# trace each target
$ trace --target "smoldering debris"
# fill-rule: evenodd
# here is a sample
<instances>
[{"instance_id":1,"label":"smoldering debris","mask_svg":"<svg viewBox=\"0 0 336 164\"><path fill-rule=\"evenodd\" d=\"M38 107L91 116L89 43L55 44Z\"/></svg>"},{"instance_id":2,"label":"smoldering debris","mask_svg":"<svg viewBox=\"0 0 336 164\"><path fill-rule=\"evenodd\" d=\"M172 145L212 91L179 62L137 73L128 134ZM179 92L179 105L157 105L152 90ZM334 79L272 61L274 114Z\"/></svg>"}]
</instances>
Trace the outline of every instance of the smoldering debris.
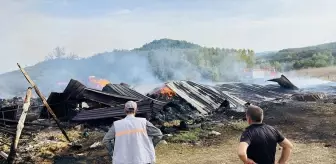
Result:
<instances>
[{"instance_id":1,"label":"smoldering debris","mask_svg":"<svg viewBox=\"0 0 336 164\"><path fill-rule=\"evenodd\" d=\"M108 124L125 116L124 109L124 103L130 100L138 102L138 116L146 118L159 126L170 121L179 120L191 123L198 123L213 117L210 116L221 114L233 115L238 119L244 117L245 107L246 102L250 102L255 104L259 102L283 99L290 99L304 101L308 100L307 96L299 96L298 91L290 89L284 89L283 86L271 85L264 86L253 84L235 83L223 84L212 86L197 83L190 81L177 81L167 82L161 87L149 92L145 96L130 88L130 85L124 83L120 84L108 84L101 90L90 88L86 86L77 80L71 79L62 93L51 92L46 102L50 105L57 118L64 122L70 122L70 124L90 123L97 124ZM10 133L14 131L7 128L15 128L18 117L22 111L23 99L19 96L12 99L6 100L0 100L0 124L5 132ZM26 125L33 125L38 120L49 120L51 117L39 99L33 99L27 118ZM283 74L280 78L285 79L286 83L292 84ZM327 96L313 96L313 101Z\"/></svg>"},{"instance_id":2,"label":"smoldering debris","mask_svg":"<svg viewBox=\"0 0 336 164\"><path fill-rule=\"evenodd\" d=\"M198 83L191 81L172 81L164 83L162 86L150 91L146 94L142 94L131 88L131 86L124 83L116 84L108 83L100 90L88 87L77 80L71 79L68 83L63 92L51 92L48 97L47 102L57 117L68 130L80 125L79 131L83 131L82 137L87 137L90 135L87 131L88 126L93 128L91 129L106 131L113 122L124 117L124 105L128 100L136 101L138 105L138 109L137 116L146 118L161 129L165 133L173 133L180 130L186 130L202 126L202 124L231 119L244 119L245 115L246 104L254 104L258 105L263 102L304 101L315 101L322 100L331 96L317 93L304 93L300 90L281 86L274 84L264 86L255 84L239 83L226 83L215 85L207 85ZM50 127L56 127L55 122L50 119L51 117L40 99L32 99L24 128L22 133L23 137L31 137ZM24 100L20 97L15 97L11 99L4 99L0 100L0 133L8 134L10 136L14 136L19 117L21 114ZM178 125L171 126L167 126L168 123L178 121ZM287 79L286 84L292 84L284 75L282 79Z\"/></svg>"},{"instance_id":3,"label":"smoldering debris","mask_svg":"<svg viewBox=\"0 0 336 164\"><path fill-rule=\"evenodd\" d=\"M280 86L287 89L291 89L295 90L299 89L298 87L293 84L293 83L288 80L286 76L282 75L281 76L280 78L276 78L268 80L269 81L277 82Z\"/></svg>"},{"instance_id":4,"label":"smoldering debris","mask_svg":"<svg viewBox=\"0 0 336 164\"><path fill-rule=\"evenodd\" d=\"M130 88L130 85L124 83L118 84L108 84L100 90L89 88L77 80L71 79L62 93L54 92L50 93L47 102L51 107L57 118L64 122L68 122L76 124L81 123L97 123L108 124L125 116L123 109L124 103L130 100L138 102L138 116L144 117L160 126L165 122L176 120L192 122L201 122L219 113L234 113L238 119L243 118L245 110L245 104L249 102L256 104L262 101L267 101L283 99L290 99L304 101L298 94L298 90L291 90L296 87L283 75L278 79L282 79L280 86L276 85L271 85L263 86L254 84L238 83L219 84L215 86L205 85L190 81L174 81L168 82L160 87L148 92L148 94L144 95ZM4 119L3 123L6 127L8 122L15 122L18 118L22 109L23 100L19 96L9 100L0 100L0 121ZM50 119L51 117L39 99L33 99L27 119L27 124L38 119ZM313 96L314 100L321 99L327 96ZM291 87L283 87L282 81L285 81L286 85Z\"/></svg>"}]
</instances>

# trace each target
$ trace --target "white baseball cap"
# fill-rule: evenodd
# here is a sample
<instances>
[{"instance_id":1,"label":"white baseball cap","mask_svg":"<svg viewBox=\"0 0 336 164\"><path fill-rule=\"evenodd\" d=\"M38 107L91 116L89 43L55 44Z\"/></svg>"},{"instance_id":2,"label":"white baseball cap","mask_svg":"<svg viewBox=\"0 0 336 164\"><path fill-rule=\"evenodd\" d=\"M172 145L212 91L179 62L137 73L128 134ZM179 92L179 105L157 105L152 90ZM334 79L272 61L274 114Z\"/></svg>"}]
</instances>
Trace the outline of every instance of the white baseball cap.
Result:
<instances>
[{"instance_id":1,"label":"white baseball cap","mask_svg":"<svg viewBox=\"0 0 336 164\"><path fill-rule=\"evenodd\" d=\"M125 108L123 109L127 112L132 111L135 111L133 112L137 111L137 103L133 101L129 101L125 103Z\"/></svg>"}]
</instances>

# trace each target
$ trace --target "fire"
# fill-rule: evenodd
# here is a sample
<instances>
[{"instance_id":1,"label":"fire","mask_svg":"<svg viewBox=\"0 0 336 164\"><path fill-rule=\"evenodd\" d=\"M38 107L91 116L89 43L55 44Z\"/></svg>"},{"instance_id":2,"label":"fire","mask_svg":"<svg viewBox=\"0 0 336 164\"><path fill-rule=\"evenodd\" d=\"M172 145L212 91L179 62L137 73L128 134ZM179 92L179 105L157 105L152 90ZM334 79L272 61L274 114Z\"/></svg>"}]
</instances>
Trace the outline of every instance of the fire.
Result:
<instances>
[{"instance_id":1,"label":"fire","mask_svg":"<svg viewBox=\"0 0 336 164\"><path fill-rule=\"evenodd\" d=\"M160 93L161 95L165 95L169 97L170 98L176 95L176 93L168 87L166 86L160 89Z\"/></svg>"},{"instance_id":2,"label":"fire","mask_svg":"<svg viewBox=\"0 0 336 164\"><path fill-rule=\"evenodd\" d=\"M103 79L96 79L96 77L94 76L90 76L89 79L90 82L96 85L96 87L101 88L102 88L111 82L107 81L109 80Z\"/></svg>"}]
</instances>

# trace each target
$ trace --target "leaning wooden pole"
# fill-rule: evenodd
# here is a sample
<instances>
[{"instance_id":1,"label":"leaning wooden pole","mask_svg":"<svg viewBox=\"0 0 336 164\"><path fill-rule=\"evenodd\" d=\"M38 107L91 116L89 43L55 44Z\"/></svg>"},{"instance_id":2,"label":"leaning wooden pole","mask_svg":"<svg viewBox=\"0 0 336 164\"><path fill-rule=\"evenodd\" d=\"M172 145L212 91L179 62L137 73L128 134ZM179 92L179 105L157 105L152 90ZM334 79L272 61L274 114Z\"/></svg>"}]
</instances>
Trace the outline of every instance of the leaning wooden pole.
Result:
<instances>
[{"instance_id":1,"label":"leaning wooden pole","mask_svg":"<svg viewBox=\"0 0 336 164\"><path fill-rule=\"evenodd\" d=\"M7 163L9 164L13 164L15 160L16 156L17 148L20 136L21 136L21 133L24 127L24 123L27 115L30 104L30 101L32 93L32 89L33 88L29 87L26 93L25 99L24 101L23 110L18 123L17 128L16 134L13 140L11 147L10 152L7 159Z\"/></svg>"},{"instance_id":2,"label":"leaning wooden pole","mask_svg":"<svg viewBox=\"0 0 336 164\"><path fill-rule=\"evenodd\" d=\"M29 76L25 71L19 64L18 62L17 64L18 66L21 71L27 80L31 85L34 89L37 94L42 100L43 103L47 109L50 114L51 114L57 125L60 129L63 134L69 143L70 142L71 142L69 138L64 130L61 125L59 120L57 118L53 111L47 102L45 98L37 87L35 83L31 80Z\"/></svg>"}]
</instances>

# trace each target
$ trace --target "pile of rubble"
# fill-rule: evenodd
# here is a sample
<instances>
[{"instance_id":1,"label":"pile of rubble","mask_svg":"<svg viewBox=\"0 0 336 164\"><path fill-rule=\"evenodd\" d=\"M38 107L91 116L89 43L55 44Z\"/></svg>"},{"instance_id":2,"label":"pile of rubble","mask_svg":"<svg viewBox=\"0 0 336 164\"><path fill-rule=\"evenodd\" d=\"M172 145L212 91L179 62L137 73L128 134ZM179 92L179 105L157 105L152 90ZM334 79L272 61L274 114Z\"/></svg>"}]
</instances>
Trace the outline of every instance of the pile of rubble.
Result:
<instances>
[{"instance_id":1,"label":"pile of rubble","mask_svg":"<svg viewBox=\"0 0 336 164\"><path fill-rule=\"evenodd\" d=\"M60 93L52 92L48 97L47 102L55 114L57 118L63 122L77 123L96 123L109 125L114 121L122 118L126 115L123 110L125 103L130 100L138 102L138 116L146 118L157 125L161 125L165 122L177 120L184 122L199 123L215 115L233 113L236 118L244 118L245 104L250 103L257 104L263 101L276 100L285 98L302 101L306 101L305 96L298 94L297 87L290 82L283 74L280 78L269 80L277 82L280 85L271 85L263 86L254 84L234 83L221 84L214 86L200 84L190 81L174 81L165 83L162 87L157 88L145 95L138 92L125 83L117 84L108 84L100 90L87 87L77 80L71 79L64 91ZM23 100L19 96L10 100L0 100L0 131L14 134L16 124L22 110ZM34 99L32 101L26 121L26 125L39 126L42 128L51 124L47 122L41 123L41 120L48 120L51 118L49 113L39 99ZM317 95L309 98L314 100L321 99L326 96ZM29 130L29 126L26 127L25 131ZM32 129L41 129L33 127Z\"/></svg>"},{"instance_id":2,"label":"pile of rubble","mask_svg":"<svg viewBox=\"0 0 336 164\"><path fill-rule=\"evenodd\" d=\"M230 104L232 104L230 110L234 110L242 112L244 111L243 106L245 102L222 92L211 87L195 83L190 81L168 82L161 88L146 95L141 94L134 90L125 84L107 84L101 91L96 89L88 88L76 80L71 80L68 85L62 93L51 93L47 101L50 105L57 117L63 120L67 120L75 122L91 122L104 120L106 121L119 119L125 116L123 109L124 103L130 100L138 102L138 116L145 117L149 120L154 122L161 123L174 120L199 120L211 114L220 107L223 102L230 98ZM44 110L41 115L42 117L46 118L48 113Z\"/></svg>"}]
</instances>

